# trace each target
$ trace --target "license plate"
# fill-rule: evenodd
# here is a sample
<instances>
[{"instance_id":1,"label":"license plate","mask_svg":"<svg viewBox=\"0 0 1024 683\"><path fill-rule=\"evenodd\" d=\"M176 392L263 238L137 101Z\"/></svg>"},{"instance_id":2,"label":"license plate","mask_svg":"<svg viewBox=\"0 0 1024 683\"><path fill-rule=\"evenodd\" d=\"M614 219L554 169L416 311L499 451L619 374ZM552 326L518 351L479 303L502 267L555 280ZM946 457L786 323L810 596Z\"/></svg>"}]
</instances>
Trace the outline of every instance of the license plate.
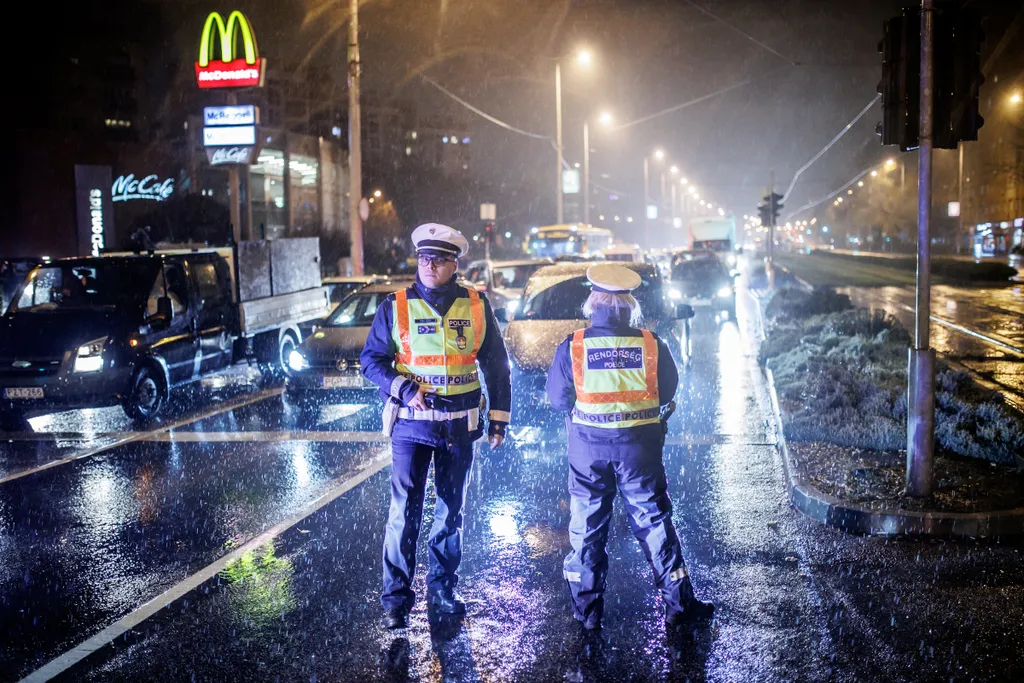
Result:
<instances>
[{"instance_id":1,"label":"license plate","mask_svg":"<svg viewBox=\"0 0 1024 683\"><path fill-rule=\"evenodd\" d=\"M350 388L362 388L363 384L363 378L359 375L344 375L340 376L324 376L322 379L322 388L327 389Z\"/></svg>"},{"instance_id":2,"label":"license plate","mask_svg":"<svg viewBox=\"0 0 1024 683\"><path fill-rule=\"evenodd\" d=\"M42 388L38 387L30 387L26 388L4 388L3 393L4 397L8 399L40 399L44 398L44 392Z\"/></svg>"}]
</instances>

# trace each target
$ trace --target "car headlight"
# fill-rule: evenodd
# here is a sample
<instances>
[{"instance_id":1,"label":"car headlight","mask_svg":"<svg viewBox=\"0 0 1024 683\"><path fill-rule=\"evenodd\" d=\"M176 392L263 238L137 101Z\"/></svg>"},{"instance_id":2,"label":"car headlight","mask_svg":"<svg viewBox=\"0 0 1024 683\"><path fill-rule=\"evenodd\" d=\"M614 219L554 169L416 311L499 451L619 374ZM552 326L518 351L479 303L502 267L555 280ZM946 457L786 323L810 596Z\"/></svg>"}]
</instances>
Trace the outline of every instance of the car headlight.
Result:
<instances>
[{"instance_id":1,"label":"car headlight","mask_svg":"<svg viewBox=\"0 0 1024 683\"><path fill-rule=\"evenodd\" d=\"M717 296L720 298L724 298L729 297L733 295L733 291L731 287L723 287L717 291Z\"/></svg>"},{"instance_id":2,"label":"car headlight","mask_svg":"<svg viewBox=\"0 0 1024 683\"><path fill-rule=\"evenodd\" d=\"M75 373L87 373L100 371L103 367L103 349L107 339L105 336L104 338L89 342L79 347L76 354L73 371Z\"/></svg>"},{"instance_id":3,"label":"car headlight","mask_svg":"<svg viewBox=\"0 0 1024 683\"><path fill-rule=\"evenodd\" d=\"M520 304L520 299L511 299L506 302L506 314L508 318L512 317L518 309Z\"/></svg>"},{"instance_id":4,"label":"car headlight","mask_svg":"<svg viewBox=\"0 0 1024 683\"><path fill-rule=\"evenodd\" d=\"M731 266L736 264L736 255L730 252L727 256L727 263Z\"/></svg>"},{"instance_id":5,"label":"car headlight","mask_svg":"<svg viewBox=\"0 0 1024 683\"><path fill-rule=\"evenodd\" d=\"M681 299L682 297L681 291L675 288L671 288L669 291L669 297L672 299Z\"/></svg>"},{"instance_id":6,"label":"car headlight","mask_svg":"<svg viewBox=\"0 0 1024 683\"><path fill-rule=\"evenodd\" d=\"M307 361L300 351L296 350L292 350L289 354L287 359L287 363L290 369L297 372L307 369L309 366Z\"/></svg>"}]
</instances>

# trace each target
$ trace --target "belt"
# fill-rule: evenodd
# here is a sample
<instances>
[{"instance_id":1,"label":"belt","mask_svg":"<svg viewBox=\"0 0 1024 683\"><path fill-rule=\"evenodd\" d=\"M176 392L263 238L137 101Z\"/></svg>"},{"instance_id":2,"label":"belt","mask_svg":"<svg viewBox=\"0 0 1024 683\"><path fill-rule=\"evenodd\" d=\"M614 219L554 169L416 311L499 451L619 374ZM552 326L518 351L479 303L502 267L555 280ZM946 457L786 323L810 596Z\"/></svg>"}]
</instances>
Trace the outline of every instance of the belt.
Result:
<instances>
[{"instance_id":1,"label":"belt","mask_svg":"<svg viewBox=\"0 0 1024 683\"><path fill-rule=\"evenodd\" d=\"M467 420L467 426L475 428L475 424L479 421L479 408L460 411L426 410L424 411L416 410L406 407L401 407L398 412L398 417L402 419L407 419L421 421L449 421L465 417Z\"/></svg>"}]
</instances>

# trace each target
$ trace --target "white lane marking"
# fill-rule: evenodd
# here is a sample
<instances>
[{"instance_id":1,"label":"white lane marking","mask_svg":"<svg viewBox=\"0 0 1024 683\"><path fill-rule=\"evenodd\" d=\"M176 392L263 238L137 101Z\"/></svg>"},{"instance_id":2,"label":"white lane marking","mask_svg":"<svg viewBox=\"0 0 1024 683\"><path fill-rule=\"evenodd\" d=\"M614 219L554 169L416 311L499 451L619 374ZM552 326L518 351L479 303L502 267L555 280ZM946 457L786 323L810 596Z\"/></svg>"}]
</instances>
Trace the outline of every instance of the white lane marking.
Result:
<instances>
[{"instance_id":1,"label":"white lane marking","mask_svg":"<svg viewBox=\"0 0 1024 683\"><path fill-rule=\"evenodd\" d=\"M285 531L377 473L391 462L390 449L386 449L356 474L328 489L313 502L219 559L144 604L132 612L30 674L22 679L20 683L33 683L47 681L63 673L93 653L105 646L207 581L213 578L231 562L271 541Z\"/></svg>"},{"instance_id":2,"label":"white lane marking","mask_svg":"<svg viewBox=\"0 0 1024 683\"><path fill-rule=\"evenodd\" d=\"M342 431L268 431L236 432L178 431L173 433L164 432L143 435L142 441L190 443L213 442L273 442L296 441L329 442L390 443L390 439L378 432Z\"/></svg>"},{"instance_id":3,"label":"white lane marking","mask_svg":"<svg viewBox=\"0 0 1024 683\"><path fill-rule=\"evenodd\" d=\"M280 388L263 391L216 406L199 415L183 418L177 421L147 432L133 432L125 434L115 441L82 451L70 456L52 461L40 466L16 472L0 478L0 484L15 480L42 471L78 460L94 456L126 444L141 440L151 435L162 433L232 410L279 395L284 391Z\"/></svg>"}]
</instances>

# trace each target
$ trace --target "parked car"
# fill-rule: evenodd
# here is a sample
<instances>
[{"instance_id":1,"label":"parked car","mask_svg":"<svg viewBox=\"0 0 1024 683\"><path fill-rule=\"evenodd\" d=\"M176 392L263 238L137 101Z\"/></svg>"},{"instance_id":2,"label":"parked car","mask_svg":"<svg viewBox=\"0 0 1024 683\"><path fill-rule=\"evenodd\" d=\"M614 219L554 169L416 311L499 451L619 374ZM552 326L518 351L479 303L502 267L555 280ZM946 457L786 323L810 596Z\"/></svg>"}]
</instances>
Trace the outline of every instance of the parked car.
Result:
<instances>
[{"instance_id":1,"label":"parked car","mask_svg":"<svg viewBox=\"0 0 1024 683\"><path fill-rule=\"evenodd\" d=\"M363 275L361 276L335 276L323 278L322 283L328 290L330 301L331 312L341 301L347 298L351 294L364 286L378 282L388 278L376 275Z\"/></svg>"},{"instance_id":2,"label":"parked car","mask_svg":"<svg viewBox=\"0 0 1024 683\"><path fill-rule=\"evenodd\" d=\"M554 263L551 259L522 259L520 260L483 260L471 262L465 270L464 278L467 283L487 295L493 310L505 309L507 317L512 318L519 306L525 286L531 275L539 268Z\"/></svg>"},{"instance_id":3,"label":"parked car","mask_svg":"<svg viewBox=\"0 0 1024 683\"><path fill-rule=\"evenodd\" d=\"M525 289L522 307L508 324L504 336L513 370L513 415L520 411L547 406L546 378L552 364L556 347L570 333L589 325L582 312L583 305L590 293L591 284L585 276L589 263L561 263L538 269L530 279ZM628 263L620 264L640 273L642 284L634 293L644 314L644 327L656 332L674 348L680 348L682 326L678 323L693 314L685 305L677 309L669 302L664 282L656 264Z\"/></svg>"},{"instance_id":4,"label":"parked car","mask_svg":"<svg viewBox=\"0 0 1024 683\"><path fill-rule=\"evenodd\" d=\"M0 316L4 313L11 302L17 290L29 272L34 268L42 263L49 261L49 257L30 258L12 258L0 260Z\"/></svg>"},{"instance_id":5,"label":"parked car","mask_svg":"<svg viewBox=\"0 0 1024 683\"><path fill-rule=\"evenodd\" d=\"M288 373L286 381L286 399L293 403L304 406L314 403L321 397L329 393L374 391L377 387L363 378L359 359L377 309L389 294L409 285L409 279L387 280L364 286L341 302L323 324L291 352L288 359Z\"/></svg>"},{"instance_id":6,"label":"parked car","mask_svg":"<svg viewBox=\"0 0 1024 683\"><path fill-rule=\"evenodd\" d=\"M245 358L257 361L266 373L283 374L282 361L301 340L300 324L321 315L327 305L327 291L320 286L318 240L308 239L243 242L233 249L171 250L59 260L37 266L26 277L7 312L0 319L0 419L17 423L26 413L55 408L95 407L120 404L130 417L145 421L160 414L173 387L196 379Z\"/></svg>"},{"instance_id":7,"label":"parked car","mask_svg":"<svg viewBox=\"0 0 1024 683\"><path fill-rule=\"evenodd\" d=\"M669 288L669 296L673 302L688 304L696 310L703 308L711 310L724 320L735 320L736 314L735 272L729 270L714 252L706 251L678 251L673 256Z\"/></svg>"}]
</instances>

